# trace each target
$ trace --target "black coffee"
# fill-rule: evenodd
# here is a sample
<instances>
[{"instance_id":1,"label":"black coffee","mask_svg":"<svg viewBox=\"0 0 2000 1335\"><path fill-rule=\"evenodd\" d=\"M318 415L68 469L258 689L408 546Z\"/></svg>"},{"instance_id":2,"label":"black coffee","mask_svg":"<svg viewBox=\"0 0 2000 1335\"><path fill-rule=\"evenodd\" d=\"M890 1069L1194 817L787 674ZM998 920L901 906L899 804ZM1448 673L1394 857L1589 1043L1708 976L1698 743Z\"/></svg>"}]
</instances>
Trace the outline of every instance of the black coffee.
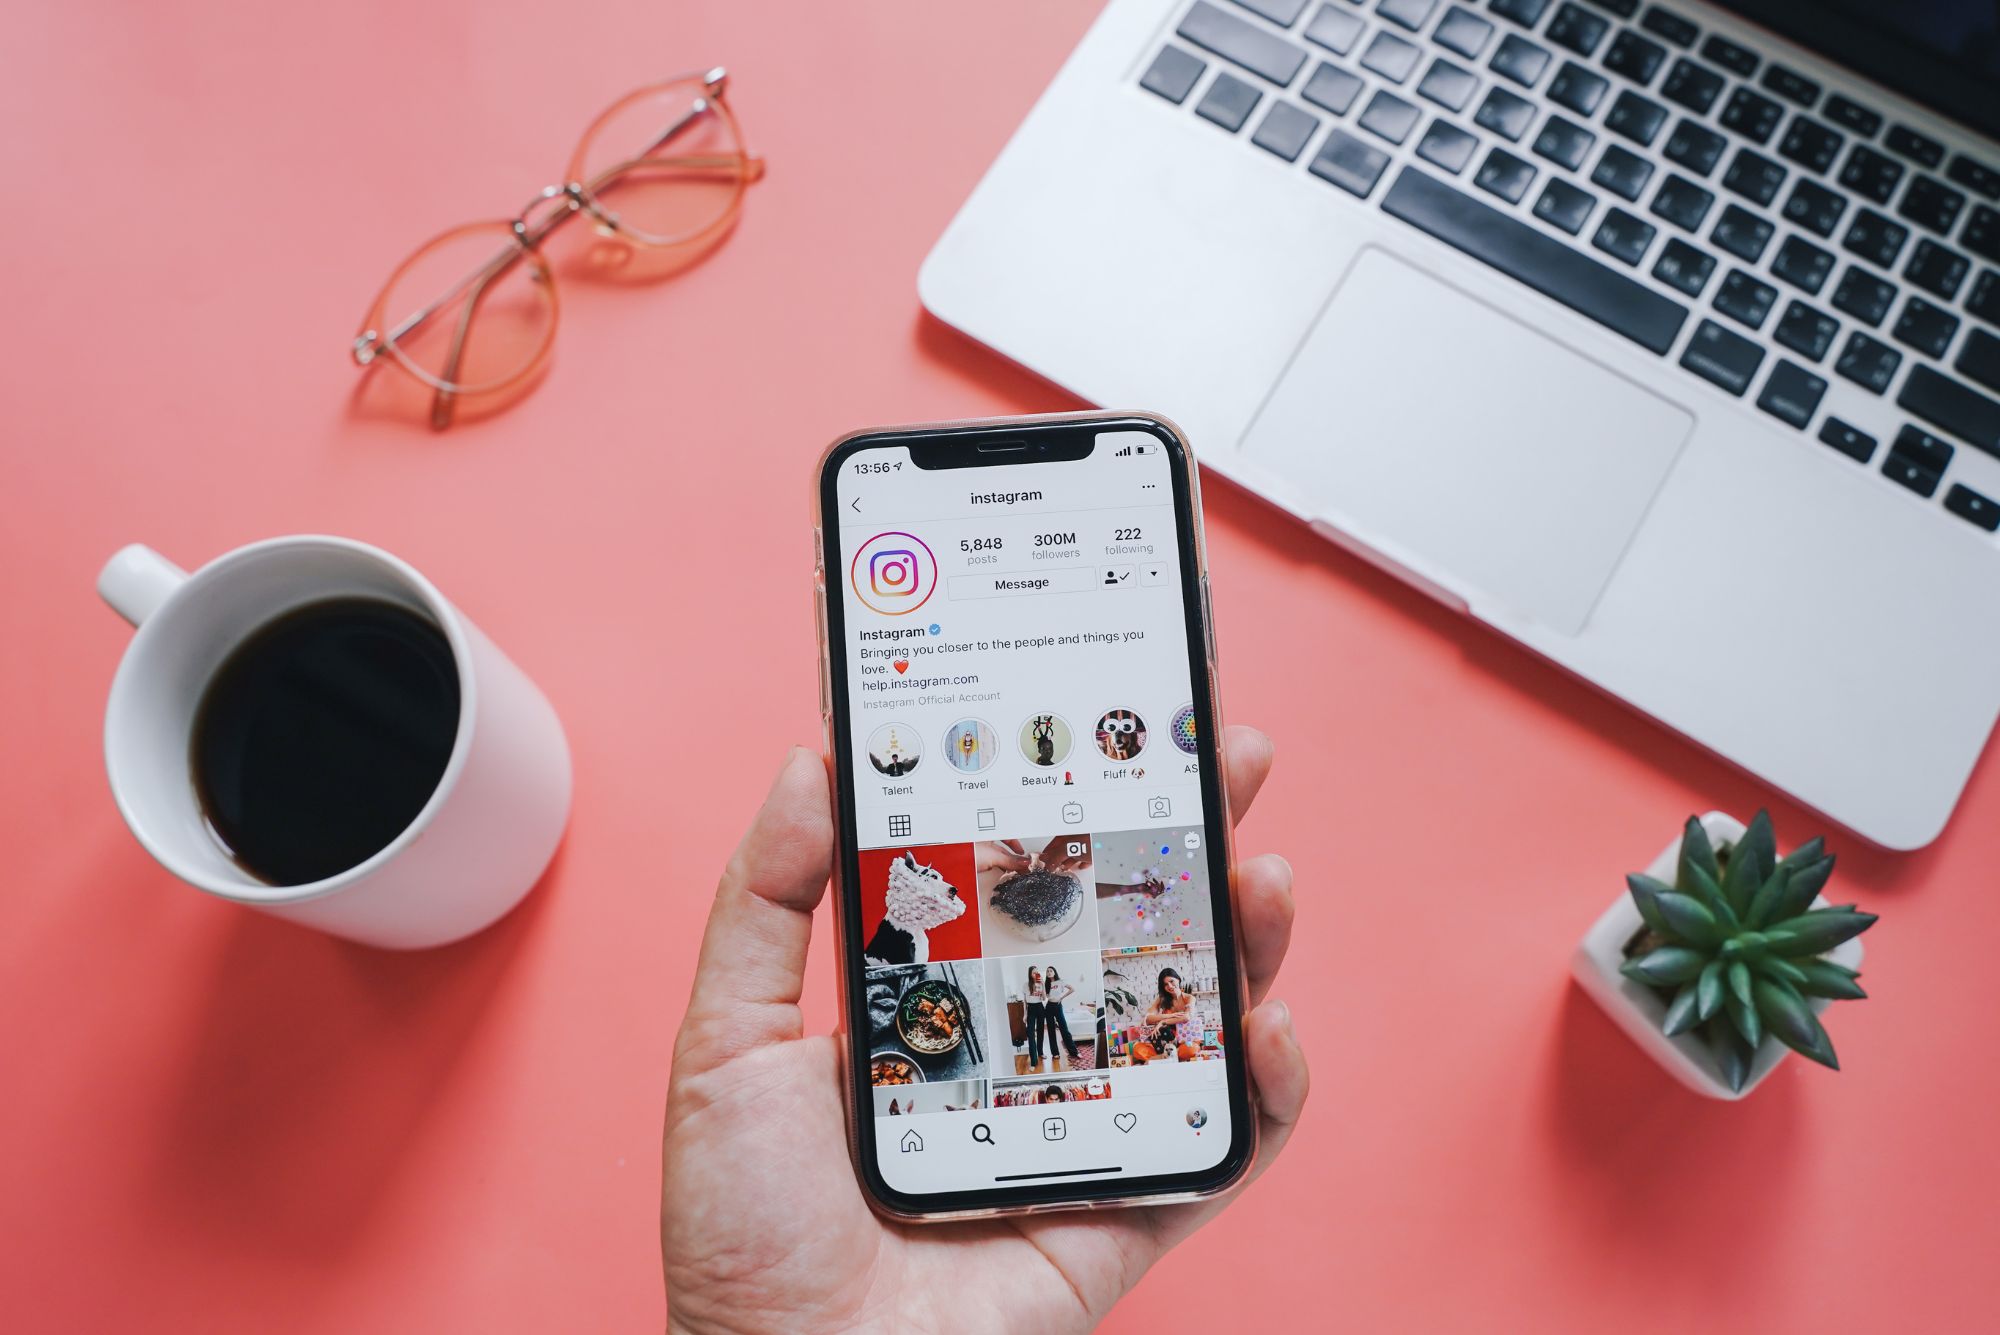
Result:
<instances>
[{"instance_id":1,"label":"black coffee","mask_svg":"<svg viewBox=\"0 0 2000 1335\"><path fill-rule=\"evenodd\" d=\"M409 826L433 793L446 767L457 734L460 696L454 657L447 639L431 621L397 604L365 597L314 602L276 618L238 646L211 679L195 717L191 746L192 775L207 821L243 868L267 883L283 886L311 883L351 868L385 847Z\"/></svg>"}]
</instances>

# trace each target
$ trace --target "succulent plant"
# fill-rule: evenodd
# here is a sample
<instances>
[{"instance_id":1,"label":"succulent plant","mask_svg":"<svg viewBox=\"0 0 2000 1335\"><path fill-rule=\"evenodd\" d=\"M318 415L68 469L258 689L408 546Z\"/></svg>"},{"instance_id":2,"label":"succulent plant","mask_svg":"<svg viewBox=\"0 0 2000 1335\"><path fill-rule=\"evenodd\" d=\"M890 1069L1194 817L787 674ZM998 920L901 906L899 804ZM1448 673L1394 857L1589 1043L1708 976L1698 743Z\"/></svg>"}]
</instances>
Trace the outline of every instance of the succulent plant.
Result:
<instances>
[{"instance_id":1,"label":"succulent plant","mask_svg":"<svg viewBox=\"0 0 2000 1335\"><path fill-rule=\"evenodd\" d=\"M1779 861L1769 814L1760 810L1735 845L1717 851L1697 818L1687 821L1673 885L1637 873L1626 878L1630 893L1646 925L1621 970L1624 975L1659 991L1668 1001L1663 1029L1670 1036L1700 1030L1732 1090L1742 1089L1757 1049L1771 1038L1832 1069L1839 1069L1834 1049L1810 1002L1813 998L1863 999L1856 972L1821 957L1867 929L1878 919L1852 905L1811 908L1835 865L1821 838L1811 839Z\"/></svg>"}]
</instances>

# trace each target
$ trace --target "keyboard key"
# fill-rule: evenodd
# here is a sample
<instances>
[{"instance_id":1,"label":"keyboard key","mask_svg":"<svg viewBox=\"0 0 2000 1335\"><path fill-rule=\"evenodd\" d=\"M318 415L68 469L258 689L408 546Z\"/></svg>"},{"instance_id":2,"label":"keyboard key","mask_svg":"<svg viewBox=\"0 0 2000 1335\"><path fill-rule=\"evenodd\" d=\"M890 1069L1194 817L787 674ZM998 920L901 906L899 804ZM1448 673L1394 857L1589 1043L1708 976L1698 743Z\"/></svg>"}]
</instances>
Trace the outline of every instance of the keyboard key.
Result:
<instances>
[{"instance_id":1,"label":"keyboard key","mask_svg":"<svg viewBox=\"0 0 2000 1335\"><path fill-rule=\"evenodd\" d=\"M1534 27L1539 21L1550 0L1491 0L1490 7L1494 13L1528 28Z\"/></svg>"},{"instance_id":2,"label":"keyboard key","mask_svg":"<svg viewBox=\"0 0 2000 1335\"><path fill-rule=\"evenodd\" d=\"M1859 211L1842 241L1843 248L1884 269L1891 268L1909 235L1909 229L1872 210L1864 208Z\"/></svg>"},{"instance_id":3,"label":"keyboard key","mask_svg":"<svg viewBox=\"0 0 2000 1335\"><path fill-rule=\"evenodd\" d=\"M2000 262L2000 212L1983 205L1975 205L1960 239L1965 248L1983 258Z\"/></svg>"},{"instance_id":4,"label":"keyboard key","mask_svg":"<svg viewBox=\"0 0 2000 1335\"><path fill-rule=\"evenodd\" d=\"M1330 132L1318 153L1308 167L1312 173L1361 198L1367 197L1388 165L1388 155L1339 128Z\"/></svg>"},{"instance_id":5,"label":"keyboard key","mask_svg":"<svg viewBox=\"0 0 2000 1335\"><path fill-rule=\"evenodd\" d=\"M1902 312L1890 335L1896 341L1934 358L1941 358L1957 329L1959 322L1957 317L1920 297L1912 295L1906 301Z\"/></svg>"},{"instance_id":6,"label":"keyboard key","mask_svg":"<svg viewBox=\"0 0 2000 1335\"><path fill-rule=\"evenodd\" d=\"M1838 320L1800 301L1793 300L1787 306L1774 331L1775 341L1814 362L1821 360L1831 346L1838 329Z\"/></svg>"},{"instance_id":7,"label":"keyboard key","mask_svg":"<svg viewBox=\"0 0 2000 1335\"><path fill-rule=\"evenodd\" d=\"M1301 89L1300 95L1307 101L1337 115L1345 114L1366 85L1362 79L1348 71L1323 61Z\"/></svg>"},{"instance_id":8,"label":"keyboard key","mask_svg":"<svg viewBox=\"0 0 2000 1335\"><path fill-rule=\"evenodd\" d=\"M1273 22L1282 27L1289 28L1297 19L1305 7L1307 0L1233 0L1236 4Z\"/></svg>"},{"instance_id":9,"label":"keyboard key","mask_svg":"<svg viewBox=\"0 0 2000 1335\"><path fill-rule=\"evenodd\" d=\"M1594 246L1629 266L1637 266L1657 232L1654 226L1614 206L1607 214L1597 229L1591 242ZM1655 350L1664 352L1664 348Z\"/></svg>"},{"instance_id":10,"label":"keyboard key","mask_svg":"<svg viewBox=\"0 0 2000 1335\"><path fill-rule=\"evenodd\" d=\"M1969 379L1990 389L2000 391L2000 337L1976 327L1969 331L1967 340L1954 364L1956 370Z\"/></svg>"},{"instance_id":11,"label":"keyboard key","mask_svg":"<svg viewBox=\"0 0 2000 1335\"><path fill-rule=\"evenodd\" d=\"M1601 16L1574 3L1564 3L1559 7L1543 35L1548 41L1585 57L1592 55L1610 28L1610 22Z\"/></svg>"},{"instance_id":12,"label":"keyboard key","mask_svg":"<svg viewBox=\"0 0 2000 1335\"><path fill-rule=\"evenodd\" d=\"M1732 203L1725 207L1710 235L1711 241L1721 249L1753 264L1760 259L1775 230L1771 222Z\"/></svg>"},{"instance_id":13,"label":"keyboard key","mask_svg":"<svg viewBox=\"0 0 2000 1335\"><path fill-rule=\"evenodd\" d=\"M1835 261L1833 254L1797 236L1788 236L1773 260L1772 271L1775 276L1811 295L1816 295L1829 277Z\"/></svg>"},{"instance_id":14,"label":"keyboard key","mask_svg":"<svg viewBox=\"0 0 2000 1335\"><path fill-rule=\"evenodd\" d=\"M1383 19L1413 32L1423 28L1435 6L1436 0L1381 0L1377 7L1377 13Z\"/></svg>"},{"instance_id":15,"label":"keyboard key","mask_svg":"<svg viewBox=\"0 0 2000 1335\"><path fill-rule=\"evenodd\" d=\"M1713 301L1716 310L1754 330L1761 328L1778 296L1777 289L1741 269L1732 269L1725 277Z\"/></svg>"},{"instance_id":16,"label":"keyboard key","mask_svg":"<svg viewBox=\"0 0 2000 1335\"><path fill-rule=\"evenodd\" d=\"M1836 93L1830 96L1822 109L1823 114L1830 120L1865 138L1872 138L1881 128L1884 119L1878 113Z\"/></svg>"},{"instance_id":17,"label":"keyboard key","mask_svg":"<svg viewBox=\"0 0 2000 1335\"><path fill-rule=\"evenodd\" d=\"M2000 402L1981 393L1923 364L1913 366L1896 401L1899 407L1990 454L2000 458Z\"/></svg>"},{"instance_id":18,"label":"keyboard key","mask_svg":"<svg viewBox=\"0 0 2000 1335\"><path fill-rule=\"evenodd\" d=\"M1904 425L1891 444L1891 454L1903 457L1941 474L1948 467L1956 452L1956 447L1912 425Z\"/></svg>"},{"instance_id":19,"label":"keyboard key","mask_svg":"<svg viewBox=\"0 0 2000 1335\"><path fill-rule=\"evenodd\" d=\"M1944 504L1948 510L1989 532L2000 530L2000 504L1962 484L1955 483L1948 492Z\"/></svg>"},{"instance_id":20,"label":"keyboard key","mask_svg":"<svg viewBox=\"0 0 2000 1335\"><path fill-rule=\"evenodd\" d=\"M1607 130L1644 146L1650 146L1669 114L1664 107L1634 92L1627 90L1620 93L1607 114L1605 124Z\"/></svg>"},{"instance_id":21,"label":"keyboard key","mask_svg":"<svg viewBox=\"0 0 2000 1335\"><path fill-rule=\"evenodd\" d=\"M1961 192L1944 185L1932 177L1920 175L1913 179L1897 210L1898 215L1940 235L1949 233L1966 201L1966 196Z\"/></svg>"},{"instance_id":22,"label":"keyboard key","mask_svg":"<svg viewBox=\"0 0 2000 1335\"><path fill-rule=\"evenodd\" d=\"M1685 241L1670 236L1652 270L1654 276L1690 297L1698 297L1716 266L1716 259Z\"/></svg>"},{"instance_id":23,"label":"keyboard key","mask_svg":"<svg viewBox=\"0 0 2000 1335\"><path fill-rule=\"evenodd\" d=\"M1162 48L1140 80L1141 87L1176 104L1182 103L1206 68L1205 62L1176 47L1170 45Z\"/></svg>"},{"instance_id":24,"label":"keyboard key","mask_svg":"<svg viewBox=\"0 0 2000 1335\"><path fill-rule=\"evenodd\" d=\"M1835 365L1836 373L1876 395L1884 394L1902 360L1902 354L1864 333L1856 331L1851 334Z\"/></svg>"},{"instance_id":25,"label":"keyboard key","mask_svg":"<svg viewBox=\"0 0 2000 1335\"><path fill-rule=\"evenodd\" d=\"M1775 130L1783 114L1781 106L1776 102L1757 93L1745 86L1739 86L1732 94L1719 117L1720 124L1725 128L1743 136L1758 145L1764 144Z\"/></svg>"},{"instance_id":26,"label":"keyboard key","mask_svg":"<svg viewBox=\"0 0 2000 1335\"><path fill-rule=\"evenodd\" d=\"M1894 299L1895 289L1891 284L1853 265L1849 265L1837 286L1832 300L1835 308L1872 327L1879 325L1887 313Z\"/></svg>"},{"instance_id":27,"label":"keyboard key","mask_svg":"<svg viewBox=\"0 0 2000 1335\"><path fill-rule=\"evenodd\" d=\"M1333 4L1321 4L1302 34L1306 40L1338 54L1347 54L1353 47L1366 27L1361 19Z\"/></svg>"},{"instance_id":28,"label":"keyboard key","mask_svg":"<svg viewBox=\"0 0 2000 1335\"><path fill-rule=\"evenodd\" d=\"M1619 17L1629 19L1637 12L1639 0L1590 0L1599 8L1607 10Z\"/></svg>"},{"instance_id":29,"label":"keyboard key","mask_svg":"<svg viewBox=\"0 0 2000 1335\"><path fill-rule=\"evenodd\" d=\"M1782 185L1787 172L1778 164L1747 148L1738 148L1722 180L1722 187L1761 206L1769 205Z\"/></svg>"},{"instance_id":30,"label":"keyboard key","mask_svg":"<svg viewBox=\"0 0 2000 1335\"><path fill-rule=\"evenodd\" d=\"M1830 417L1823 423L1818 439L1860 463L1865 464L1869 462L1878 444L1875 438L1836 417Z\"/></svg>"},{"instance_id":31,"label":"keyboard key","mask_svg":"<svg viewBox=\"0 0 2000 1335\"><path fill-rule=\"evenodd\" d=\"M1546 94L1550 100L1586 118L1595 112L1609 86L1609 80L1571 61L1565 61L1552 80Z\"/></svg>"},{"instance_id":32,"label":"keyboard key","mask_svg":"<svg viewBox=\"0 0 2000 1335\"><path fill-rule=\"evenodd\" d=\"M1682 48L1690 48L1699 35L1699 29L1692 21L1654 5L1641 20L1641 27Z\"/></svg>"},{"instance_id":33,"label":"keyboard key","mask_svg":"<svg viewBox=\"0 0 2000 1335\"><path fill-rule=\"evenodd\" d=\"M1941 480L1941 473L1925 466L1909 456L1898 454L1893 449L1882 468L1884 475L1926 498L1933 496Z\"/></svg>"},{"instance_id":34,"label":"keyboard key","mask_svg":"<svg viewBox=\"0 0 2000 1335\"><path fill-rule=\"evenodd\" d=\"M1476 186L1511 203L1518 203L1524 197L1536 174L1536 170L1527 162L1498 147L1490 150L1475 176L1474 182Z\"/></svg>"},{"instance_id":35,"label":"keyboard key","mask_svg":"<svg viewBox=\"0 0 2000 1335\"><path fill-rule=\"evenodd\" d=\"M1830 236L1846 206L1846 201L1841 195L1806 177L1800 177L1795 181L1792 191L1783 208L1784 218L1822 237Z\"/></svg>"},{"instance_id":36,"label":"keyboard key","mask_svg":"<svg viewBox=\"0 0 2000 1335\"><path fill-rule=\"evenodd\" d=\"M1636 280L1611 269L1534 226L1486 204L1409 166L1403 169L1382 202L1384 211L1516 279L1524 284L1660 355L1671 347L1688 315L1685 308Z\"/></svg>"},{"instance_id":37,"label":"keyboard key","mask_svg":"<svg viewBox=\"0 0 2000 1335\"><path fill-rule=\"evenodd\" d=\"M1377 90L1358 120L1358 124L1364 129L1393 144L1402 144L1415 128L1420 118L1420 112L1416 106L1385 90Z\"/></svg>"},{"instance_id":38,"label":"keyboard key","mask_svg":"<svg viewBox=\"0 0 2000 1335\"><path fill-rule=\"evenodd\" d=\"M1741 77L1748 78L1755 73L1760 62L1758 56L1750 50L1717 35L1710 35L1703 44L1700 55Z\"/></svg>"},{"instance_id":39,"label":"keyboard key","mask_svg":"<svg viewBox=\"0 0 2000 1335\"><path fill-rule=\"evenodd\" d=\"M1319 125L1318 119L1287 102L1275 100L1252 137L1252 143L1288 162L1295 161Z\"/></svg>"},{"instance_id":40,"label":"keyboard key","mask_svg":"<svg viewBox=\"0 0 2000 1335\"><path fill-rule=\"evenodd\" d=\"M1494 29L1491 23L1459 5L1454 5L1448 10L1433 34L1433 42L1469 60L1476 59L1483 51L1490 40Z\"/></svg>"},{"instance_id":41,"label":"keyboard key","mask_svg":"<svg viewBox=\"0 0 2000 1335\"><path fill-rule=\"evenodd\" d=\"M1670 174L1655 195L1649 211L1690 232L1698 231L1715 198L1711 192L1676 174Z\"/></svg>"},{"instance_id":42,"label":"keyboard key","mask_svg":"<svg viewBox=\"0 0 2000 1335\"><path fill-rule=\"evenodd\" d=\"M1946 172L1948 178L1989 199L2000 199L2000 170L1970 158L1961 153L1953 158Z\"/></svg>"},{"instance_id":43,"label":"keyboard key","mask_svg":"<svg viewBox=\"0 0 2000 1335\"><path fill-rule=\"evenodd\" d=\"M1400 84L1408 78L1418 62L1421 52L1417 46L1385 30L1378 30L1360 58L1360 65L1393 83Z\"/></svg>"},{"instance_id":44,"label":"keyboard key","mask_svg":"<svg viewBox=\"0 0 2000 1335\"><path fill-rule=\"evenodd\" d=\"M1970 262L1966 257L1927 239L1920 239L1902 276L1916 286L1948 301L1954 298L1970 269Z\"/></svg>"},{"instance_id":45,"label":"keyboard key","mask_svg":"<svg viewBox=\"0 0 2000 1335\"><path fill-rule=\"evenodd\" d=\"M1864 145L1856 145L1839 176L1840 184L1880 204L1886 204L1893 195L1905 169L1902 164Z\"/></svg>"},{"instance_id":46,"label":"keyboard key","mask_svg":"<svg viewBox=\"0 0 2000 1335\"><path fill-rule=\"evenodd\" d=\"M1436 58L1416 89L1419 96L1455 111L1462 111L1479 88L1477 78L1461 67L1442 58Z\"/></svg>"},{"instance_id":47,"label":"keyboard key","mask_svg":"<svg viewBox=\"0 0 2000 1335\"><path fill-rule=\"evenodd\" d=\"M1532 146L1532 151L1537 155L1559 164L1572 171L1579 170L1595 139L1595 135L1563 117L1552 113L1548 118Z\"/></svg>"},{"instance_id":48,"label":"keyboard key","mask_svg":"<svg viewBox=\"0 0 2000 1335\"><path fill-rule=\"evenodd\" d=\"M1822 377L1782 357L1774 368L1757 400L1757 407L1800 431L1808 426L1827 389L1827 381Z\"/></svg>"},{"instance_id":49,"label":"keyboard key","mask_svg":"<svg viewBox=\"0 0 2000 1335\"><path fill-rule=\"evenodd\" d=\"M1764 357L1764 351L1750 340L1728 330L1712 321L1704 319L1699 324L1680 360L1680 365L1735 396L1741 396L1747 389Z\"/></svg>"},{"instance_id":50,"label":"keyboard key","mask_svg":"<svg viewBox=\"0 0 2000 1335\"><path fill-rule=\"evenodd\" d=\"M1891 127L1883 143L1892 151L1919 163L1925 167L1935 169L1943 162L1944 150L1942 143L1898 124Z\"/></svg>"},{"instance_id":51,"label":"keyboard key","mask_svg":"<svg viewBox=\"0 0 2000 1335\"><path fill-rule=\"evenodd\" d=\"M1193 44L1234 63L1281 87L1288 85L1305 62L1306 52L1256 25L1205 0L1197 0L1177 29L1179 36Z\"/></svg>"},{"instance_id":52,"label":"keyboard key","mask_svg":"<svg viewBox=\"0 0 2000 1335\"><path fill-rule=\"evenodd\" d=\"M1616 144L1607 147L1591 177L1594 183L1632 202L1639 199L1654 169L1652 163Z\"/></svg>"},{"instance_id":53,"label":"keyboard key","mask_svg":"<svg viewBox=\"0 0 2000 1335\"><path fill-rule=\"evenodd\" d=\"M1534 118L1533 104L1501 87L1492 88L1473 118L1477 124L1511 141L1518 141Z\"/></svg>"},{"instance_id":54,"label":"keyboard key","mask_svg":"<svg viewBox=\"0 0 2000 1335\"><path fill-rule=\"evenodd\" d=\"M1532 210L1536 216L1572 235L1580 234L1584 224L1597 202L1594 196L1560 178L1550 178Z\"/></svg>"},{"instance_id":55,"label":"keyboard key","mask_svg":"<svg viewBox=\"0 0 2000 1335\"><path fill-rule=\"evenodd\" d=\"M1726 144L1724 136L1687 118L1678 121L1663 150L1663 154L1671 161L1686 168L1695 176L1705 178L1718 162Z\"/></svg>"},{"instance_id":56,"label":"keyboard key","mask_svg":"<svg viewBox=\"0 0 2000 1335\"><path fill-rule=\"evenodd\" d=\"M1515 33L1504 37L1489 64L1495 73L1516 83L1530 87L1537 82L1552 60L1551 53Z\"/></svg>"},{"instance_id":57,"label":"keyboard key","mask_svg":"<svg viewBox=\"0 0 2000 1335\"><path fill-rule=\"evenodd\" d=\"M1845 141L1845 137L1831 128L1805 116L1794 117L1777 151L1781 157L1818 173L1823 173L1830 169Z\"/></svg>"},{"instance_id":58,"label":"keyboard key","mask_svg":"<svg viewBox=\"0 0 2000 1335\"><path fill-rule=\"evenodd\" d=\"M1722 90L1725 80L1721 74L1686 57L1676 60L1660 90L1666 100L1700 114L1706 113Z\"/></svg>"},{"instance_id":59,"label":"keyboard key","mask_svg":"<svg viewBox=\"0 0 2000 1335\"><path fill-rule=\"evenodd\" d=\"M1478 142L1473 135L1444 120L1433 120L1417 147L1417 155L1455 175L1468 164Z\"/></svg>"},{"instance_id":60,"label":"keyboard key","mask_svg":"<svg viewBox=\"0 0 2000 1335\"><path fill-rule=\"evenodd\" d=\"M2000 272L1984 268L1978 277L1966 302L1966 309L1977 318L2000 327Z\"/></svg>"},{"instance_id":61,"label":"keyboard key","mask_svg":"<svg viewBox=\"0 0 2000 1335\"><path fill-rule=\"evenodd\" d=\"M1667 52L1663 46L1631 29L1622 29L1614 39L1601 61L1604 68L1643 87L1651 81L1664 61Z\"/></svg>"},{"instance_id":62,"label":"keyboard key","mask_svg":"<svg viewBox=\"0 0 2000 1335\"><path fill-rule=\"evenodd\" d=\"M1818 99L1821 89L1818 83L1783 66L1772 64L1767 66L1760 81L1763 87L1786 99L1809 109Z\"/></svg>"},{"instance_id":63,"label":"keyboard key","mask_svg":"<svg viewBox=\"0 0 2000 1335\"><path fill-rule=\"evenodd\" d=\"M1195 114L1233 133L1241 129L1263 95L1258 88L1224 71L1219 74L1197 106Z\"/></svg>"}]
</instances>

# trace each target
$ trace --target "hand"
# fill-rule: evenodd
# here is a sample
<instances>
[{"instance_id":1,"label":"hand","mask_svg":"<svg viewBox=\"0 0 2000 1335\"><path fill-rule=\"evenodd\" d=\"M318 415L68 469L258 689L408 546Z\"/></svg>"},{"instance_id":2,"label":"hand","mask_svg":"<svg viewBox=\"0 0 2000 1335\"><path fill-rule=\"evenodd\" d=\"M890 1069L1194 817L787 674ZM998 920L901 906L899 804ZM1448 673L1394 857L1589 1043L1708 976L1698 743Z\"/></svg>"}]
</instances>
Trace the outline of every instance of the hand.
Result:
<instances>
[{"instance_id":1,"label":"hand","mask_svg":"<svg viewBox=\"0 0 2000 1335\"><path fill-rule=\"evenodd\" d=\"M1036 859L1041 866L1054 872L1069 873L1089 863L1088 840L1076 835L1059 835L1052 838ZM1070 844L1077 844L1082 851L1075 854L1069 852Z\"/></svg>"},{"instance_id":2,"label":"hand","mask_svg":"<svg viewBox=\"0 0 2000 1335\"><path fill-rule=\"evenodd\" d=\"M1014 875L1032 870L1035 865L1034 859L1026 853L1018 840L980 841L974 845L976 885L981 895L989 893L1003 881Z\"/></svg>"},{"instance_id":3,"label":"hand","mask_svg":"<svg viewBox=\"0 0 2000 1335\"><path fill-rule=\"evenodd\" d=\"M1054 1332L1089 1329L1166 1252L1221 1211L1228 1200L1104 1212L1038 1215L957 1225L900 1225L874 1215L863 1196L848 1155L842 1099L844 1044L836 1035L806 1037L798 1005L815 907L831 873L832 824L824 762L795 748L720 881L675 1052L665 1118L661 1236L671 1330L832 1332L857 1327ZM1274 854L1239 862L1235 881L1251 1009L1244 1021L1244 1042L1260 1101L1260 1148L1252 1179L1282 1151L1307 1098L1308 1072L1285 1005L1264 999L1287 948L1294 911L1291 868ZM1240 817L1269 773L1271 743L1252 729L1234 727L1223 738L1223 756Z\"/></svg>"}]
</instances>

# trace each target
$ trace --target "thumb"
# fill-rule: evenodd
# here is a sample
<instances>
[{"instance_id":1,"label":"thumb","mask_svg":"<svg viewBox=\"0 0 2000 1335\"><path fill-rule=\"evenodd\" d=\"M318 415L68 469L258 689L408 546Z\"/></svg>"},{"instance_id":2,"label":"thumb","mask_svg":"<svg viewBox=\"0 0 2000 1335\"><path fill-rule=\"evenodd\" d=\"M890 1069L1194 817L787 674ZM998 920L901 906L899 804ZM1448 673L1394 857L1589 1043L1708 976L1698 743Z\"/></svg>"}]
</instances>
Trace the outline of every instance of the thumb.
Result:
<instances>
[{"instance_id":1,"label":"thumb","mask_svg":"<svg viewBox=\"0 0 2000 1335\"><path fill-rule=\"evenodd\" d=\"M677 1071L690 1073L711 1068L753 1048L802 1036L802 1019L798 1007L811 932L811 913L823 894L831 869L832 827L825 763L814 753L796 746L788 755L761 808L722 875L708 919L689 1000L674 1053Z\"/></svg>"}]
</instances>

